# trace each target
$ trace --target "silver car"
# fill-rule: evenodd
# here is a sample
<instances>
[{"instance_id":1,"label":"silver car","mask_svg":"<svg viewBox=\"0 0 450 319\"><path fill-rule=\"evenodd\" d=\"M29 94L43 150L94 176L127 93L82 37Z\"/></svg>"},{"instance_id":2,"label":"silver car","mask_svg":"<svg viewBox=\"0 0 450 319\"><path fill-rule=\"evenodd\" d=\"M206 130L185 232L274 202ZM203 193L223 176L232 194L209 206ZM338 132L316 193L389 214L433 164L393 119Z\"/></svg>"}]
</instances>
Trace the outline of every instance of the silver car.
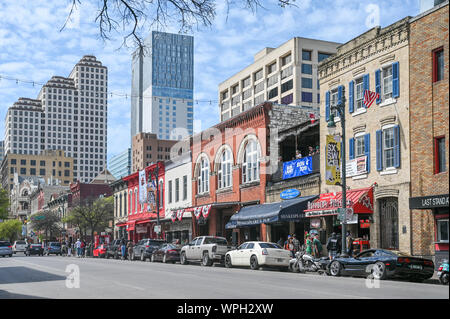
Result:
<instances>
[{"instance_id":1,"label":"silver car","mask_svg":"<svg viewBox=\"0 0 450 319\"><path fill-rule=\"evenodd\" d=\"M26 242L22 240L17 240L19 241L15 241L13 247L12 247L14 255L15 254L18 252L22 252L25 253L26 249Z\"/></svg>"},{"instance_id":2,"label":"silver car","mask_svg":"<svg viewBox=\"0 0 450 319\"><path fill-rule=\"evenodd\" d=\"M0 241L0 256L4 257L8 255L8 256L12 257L13 253L11 243L6 241Z\"/></svg>"}]
</instances>

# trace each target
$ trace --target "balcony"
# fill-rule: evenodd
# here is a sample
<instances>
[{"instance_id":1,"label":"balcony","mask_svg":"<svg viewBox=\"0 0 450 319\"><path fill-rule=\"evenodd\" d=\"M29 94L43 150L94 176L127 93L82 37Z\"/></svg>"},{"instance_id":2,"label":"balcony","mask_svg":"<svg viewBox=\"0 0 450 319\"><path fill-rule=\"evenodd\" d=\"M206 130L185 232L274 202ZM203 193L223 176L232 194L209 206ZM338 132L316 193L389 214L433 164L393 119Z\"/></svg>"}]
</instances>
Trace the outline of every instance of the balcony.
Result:
<instances>
[{"instance_id":1,"label":"balcony","mask_svg":"<svg viewBox=\"0 0 450 319\"><path fill-rule=\"evenodd\" d=\"M317 154L310 157L304 157L300 159L278 163L278 170L272 175L271 184L283 181L289 181L311 175L312 174L320 172L320 154ZM305 170L301 169L290 172L285 171L285 177L283 180L283 167L294 166L299 162L301 162L300 167L304 168L310 165L305 165L308 160L312 161L310 162L311 170Z\"/></svg>"}]
</instances>

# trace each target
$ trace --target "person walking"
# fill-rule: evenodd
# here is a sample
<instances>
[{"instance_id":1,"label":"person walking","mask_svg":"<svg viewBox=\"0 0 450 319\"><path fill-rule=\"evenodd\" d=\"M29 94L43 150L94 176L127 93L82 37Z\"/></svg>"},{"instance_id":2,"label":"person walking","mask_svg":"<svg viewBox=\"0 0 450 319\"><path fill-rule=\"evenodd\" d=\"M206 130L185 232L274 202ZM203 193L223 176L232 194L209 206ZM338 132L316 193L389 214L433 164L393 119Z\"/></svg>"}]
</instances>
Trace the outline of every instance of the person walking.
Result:
<instances>
[{"instance_id":1,"label":"person walking","mask_svg":"<svg viewBox=\"0 0 450 319\"><path fill-rule=\"evenodd\" d=\"M347 255L351 257L353 256L353 239L350 231L347 231L346 239Z\"/></svg>"},{"instance_id":2,"label":"person walking","mask_svg":"<svg viewBox=\"0 0 450 319\"><path fill-rule=\"evenodd\" d=\"M80 245L81 251L81 256L79 257L83 258L84 256L85 248L86 244L85 246L85 242L86 241L82 240Z\"/></svg>"},{"instance_id":3,"label":"person walking","mask_svg":"<svg viewBox=\"0 0 450 319\"><path fill-rule=\"evenodd\" d=\"M319 234L317 234L314 236L313 243L313 249L315 258L320 258L323 248L321 243L319 239Z\"/></svg>"},{"instance_id":4,"label":"person walking","mask_svg":"<svg viewBox=\"0 0 450 319\"><path fill-rule=\"evenodd\" d=\"M72 239L70 238L68 242L67 249L67 256L70 257L71 257L72 249Z\"/></svg>"},{"instance_id":5,"label":"person walking","mask_svg":"<svg viewBox=\"0 0 450 319\"><path fill-rule=\"evenodd\" d=\"M312 255L313 252L312 247L312 243L311 236L308 234L306 237L306 246L305 253L309 255Z\"/></svg>"},{"instance_id":6,"label":"person walking","mask_svg":"<svg viewBox=\"0 0 450 319\"><path fill-rule=\"evenodd\" d=\"M132 260L133 255L133 244L131 240L130 240L127 245L128 254L128 258L131 262L133 259Z\"/></svg>"},{"instance_id":7,"label":"person walking","mask_svg":"<svg viewBox=\"0 0 450 319\"><path fill-rule=\"evenodd\" d=\"M76 243L75 246L76 244L77 253L77 257L78 259L81 255L81 243L80 238L78 238Z\"/></svg>"},{"instance_id":8,"label":"person walking","mask_svg":"<svg viewBox=\"0 0 450 319\"><path fill-rule=\"evenodd\" d=\"M294 256L295 256L295 252L296 254L300 249L300 241L296 238L296 234L294 234L293 237L294 252Z\"/></svg>"},{"instance_id":9,"label":"person walking","mask_svg":"<svg viewBox=\"0 0 450 319\"><path fill-rule=\"evenodd\" d=\"M335 232L333 232L331 236L328 240L326 247L327 247L328 253L330 260L334 259L336 257L338 245L338 241Z\"/></svg>"},{"instance_id":10,"label":"person walking","mask_svg":"<svg viewBox=\"0 0 450 319\"><path fill-rule=\"evenodd\" d=\"M294 258L295 256L293 250L294 252L294 246L292 238L291 234L290 236L289 234L288 239L285 243L284 248L285 249L290 251L292 257Z\"/></svg>"},{"instance_id":11,"label":"person walking","mask_svg":"<svg viewBox=\"0 0 450 319\"><path fill-rule=\"evenodd\" d=\"M122 260L125 260L126 258L126 243L124 238L122 238L121 245L121 256Z\"/></svg>"},{"instance_id":12,"label":"person walking","mask_svg":"<svg viewBox=\"0 0 450 319\"><path fill-rule=\"evenodd\" d=\"M342 237L341 233L338 233L336 237L337 239L337 247L336 256L340 256L343 252L342 251Z\"/></svg>"}]
</instances>

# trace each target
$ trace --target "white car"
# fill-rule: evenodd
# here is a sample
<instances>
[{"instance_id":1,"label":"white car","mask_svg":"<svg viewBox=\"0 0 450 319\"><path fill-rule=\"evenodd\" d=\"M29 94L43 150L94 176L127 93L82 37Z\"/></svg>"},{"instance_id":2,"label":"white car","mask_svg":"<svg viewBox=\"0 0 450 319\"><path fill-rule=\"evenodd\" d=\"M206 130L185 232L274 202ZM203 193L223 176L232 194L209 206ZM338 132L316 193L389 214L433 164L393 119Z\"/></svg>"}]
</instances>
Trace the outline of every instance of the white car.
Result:
<instances>
[{"instance_id":1,"label":"white car","mask_svg":"<svg viewBox=\"0 0 450 319\"><path fill-rule=\"evenodd\" d=\"M15 241L13 247L12 247L14 255L15 254L18 252L22 252L25 253L26 249L26 242L22 240L17 240L19 241Z\"/></svg>"},{"instance_id":2,"label":"white car","mask_svg":"<svg viewBox=\"0 0 450 319\"><path fill-rule=\"evenodd\" d=\"M273 266L288 269L290 260L292 257L290 251L281 248L278 244L268 242L252 241L250 242L246 242L239 246L237 249L227 252L225 256L225 267L230 268L233 266L248 266L254 270L259 269L260 266Z\"/></svg>"}]
</instances>

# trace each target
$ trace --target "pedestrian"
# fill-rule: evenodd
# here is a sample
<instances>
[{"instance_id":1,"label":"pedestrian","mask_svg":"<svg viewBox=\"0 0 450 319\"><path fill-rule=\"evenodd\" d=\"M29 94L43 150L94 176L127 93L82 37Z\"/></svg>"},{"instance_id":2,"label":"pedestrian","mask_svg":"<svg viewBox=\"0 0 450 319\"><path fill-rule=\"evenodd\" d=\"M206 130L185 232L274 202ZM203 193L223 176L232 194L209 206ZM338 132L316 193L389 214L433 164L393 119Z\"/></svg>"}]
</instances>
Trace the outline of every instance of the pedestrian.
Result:
<instances>
[{"instance_id":1,"label":"pedestrian","mask_svg":"<svg viewBox=\"0 0 450 319\"><path fill-rule=\"evenodd\" d=\"M126 258L126 242L124 238L123 238L121 242L121 254L122 260L125 260Z\"/></svg>"},{"instance_id":2,"label":"pedestrian","mask_svg":"<svg viewBox=\"0 0 450 319\"><path fill-rule=\"evenodd\" d=\"M334 259L336 257L338 244L337 238L335 232L333 232L331 236L328 240L326 247L327 247L328 253L330 260Z\"/></svg>"},{"instance_id":3,"label":"pedestrian","mask_svg":"<svg viewBox=\"0 0 450 319\"><path fill-rule=\"evenodd\" d=\"M72 247L72 237L70 237L68 243L68 248L67 246L68 252L68 256L71 257Z\"/></svg>"},{"instance_id":4,"label":"pedestrian","mask_svg":"<svg viewBox=\"0 0 450 319\"><path fill-rule=\"evenodd\" d=\"M81 255L82 259L84 257L85 247L85 242L86 241L82 240L80 245L81 251Z\"/></svg>"},{"instance_id":5,"label":"pedestrian","mask_svg":"<svg viewBox=\"0 0 450 319\"><path fill-rule=\"evenodd\" d=\"M296 159L298 159L302 158L302 155L299 150L296 150Z\"/></svg>"},{"instance_id":6,"label":"pedestrian","mask_svg":"<svg viewBox=\"0 0 450 319\"><path fill-rule=\"evenodd\" d=\"M294 246L293 242L292 237L290 234L288 237L288 240L285 242L284 249L289 250L293 258L295 257L293 250L294 252Z\"/></svg>"},{"instance_id":7,"label":"pedestrian","mask_svg":"<svg viewBox=\"0 0 450 319\"><path fill-rule=\"evenodd\" d=\"M306 246L305 253L309 255L312 255L313 252L312 247L312 243L311 236L308 234L306 237Z\"/></svg>"},{"instance_id":8,"label":"pedestrian","mask_svg":"<svg viewBox=\"0 0 450 319\"><path fill-rule=\"evenodd\" d=\"M81 255L81 243L80 238L78 238L76 243L77 255L78 259Z\"/></svg>"},{"instance_id":9,"label":"pedestrian","mask_svg":"<svg viewBox=\"0 0 450 319\"><path fill-rule=\"evenodd\" d=\"M313 147L311 146L308 147L308 153L309 151L308 156L313 156L315 153L315 151Z\"/></svg>"},{"instance_id":10,"label":"pedestrian","mask_svg":"<svg viewBox=\"0 0 450 319\"><path fill-rule=\"evenodd\" d=\"M353 255L353 239L350 231L347 231L346 239L346 243L347 251L348 256L352 257Z\"/></svg>"},{"instance_id":11,"label":"pedestrian","mask_svg":"<svg viewBox=\"0 0 450 319\"><path fill-rule=\"evenodd\" d=\"M128 258L131 262L133 255L132 257L133 253L133 244L131 240L130 240L127 245L128 254Z\"/></svg>"},{"instance_id":12,"label":"pedestrian","mask_svg":"<svg viewBox=\"0 0 450 319\"><path fill-rule=\"evenodd\" d=\"M315 258L319 258L321 257L321 253L323 249L322 245L319 239L319 234L317 234L314 236L313 243L313 247Z\"/></svg>"},{"instance_id":13,"label":"pedestrian","mask_svg":"<svg viewBox=\"0 0 450 319\"><path fill-rule=\"evenodd\" d=\"M293 235L294 252L294 256L295 256L295 252L296 254L300 249L300 241L296 238L296 234Z\"/></svg>"},{"instance_id":14,"label":"pedestrian","mask_svg":"<svg viewBox=\"0 0 450 319\"><path fill-rule=\"evenodd\" d=\"M337 256L341 255L342 251L342 237L341 233L338 233L336 237L337 239L337 249L336 254Z\"/></svg>"}]
</instances>

